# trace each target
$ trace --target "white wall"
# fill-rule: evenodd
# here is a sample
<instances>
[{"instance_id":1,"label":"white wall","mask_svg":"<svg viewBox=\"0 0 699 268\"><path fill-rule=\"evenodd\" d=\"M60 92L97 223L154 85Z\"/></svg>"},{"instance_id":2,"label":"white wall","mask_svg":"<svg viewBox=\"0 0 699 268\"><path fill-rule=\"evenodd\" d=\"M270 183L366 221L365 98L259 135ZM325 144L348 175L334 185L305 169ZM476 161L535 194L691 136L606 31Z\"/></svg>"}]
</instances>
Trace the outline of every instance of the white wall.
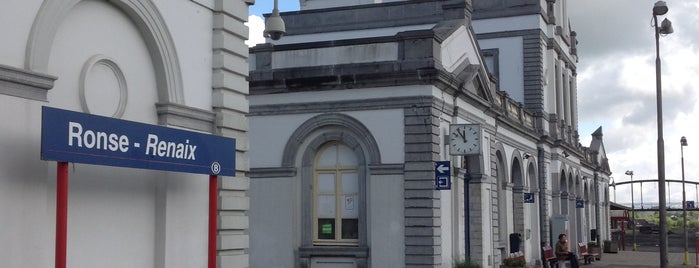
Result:
<instances>
[{"instance_id":1,"label":"white wall","mask_svg":"<svg viewBox=\"0 0 699 268\"><path fill-rule=\"evenodd\" d=\"M479 45L481 49L491 49L495 48L499 49L499 80L500 90L508 92L511 98L519 102L524 102L524 87L523 54L523 41L522 37L507 37L503 38L483 39L478 41Z\"/></svg>"},{"instance_id":2,"label":"white wall","mask_svg":"<svg viewBox=\"0 0 699 268\"><path fill-rule=\"evenodd\" d=\"M58 25L48 64L48 74L59 77L48 94L48 102L39 102L0 94L0 160L0 227L0 259L3 267L50 267L54 265L56 163L40 161L41 105L81 111L79 87L82 68L90 57L100 54L112 59L124 74L128 96L123 119L156 124L155 104L158 100L152 58L139 28L125 13L105 1L83 1L76 5ZM208 176L76 164L70 166L70 181L68 219L68 267L204 267L206 262L206 248L208 196ZM206 8L186 0L156 1L173 37L182 70L186 104L211 110L211 55L212 13ZM42 1L34 0L12 0L0 3L0 32L3 36L0 52L0 64L23 69L28 36ZM118 87L114 73L104 68L97 68L88 74L87 93L88 106L97 114L110 116L117 105Z\"/></svg>"},{"instance_id":3,"label":"white wall","mask_svg":"<svg viewBox=\"0 0 699 268\"><path fill-rule=\"evenodd\" d=\"M403 180L402 176L394 175L386 175L384 176L372 176L368 185L369 201L368 212L369 224L368 228L369 232L369 244L371 251L369 255L371 260L371 267L395 267L396 265L405 263L405 244L404 211Z\"/></svg>"},{"instance_id":4,"label":"white wall","mask_svg":"<svg viewBox=\"0 0 699 268\"><path fill-rule=\"evenodd\" d=\"M181 68L185 101L186 105L206 110L210 110L212 106L212 96L209 91L212 86L212 52L212 30L213 13L209 10L213 5L213 0L154 0L155 4L168 24L168 29L174 41ZM239 27L244 27L241 22ZM245 46L241 42L240 46Z\"/></svg>"},{"instance_id":5,"label":"white wall","mask_svg":"<svg viewBox=\"0 0 699 268\"><path fill-rule=\"evenodd\" d=\"M250 157L251 167L275 167L280 166L284 148L289 138L299 125L317 114L290 114L292 115L258 116L250 117ZM403 131L404 125L402 109L370 111L341 112L358 120L371 131L379 146L382 163L402 163L404 159L404 148ZM397 97L395 88L372 88L348 91L334 90L319 92L304 92L289 94L279 94L260 96L253 95L249 97L251 106L260 105L287 104L339 101L349 101L376 98ZM431 89L423 86L414 86L410 87L402 87L400 91L402 96L415 96L429 94ZM264 138L269 133L275 133L275 139Z\"/></svg>"},{"instance_id":6,"label":"white wall","mask_svg":"<svg viewBox=\"0 0 699 268\"><path fill-rule=\"evenodd\" d=\"M27 101L19 101L14 97L0 95L0 141L0 200L0 242L0 257L3 267L13 268L28 267L49 267L53 265L54 248L53 244L55 220L55 189L55 177L48 177L48 170L55 169L55 165L40 160L40 127L41 110L39 104Z\"/></svg>"},{"instance_id":7,"label":"white wall","mask_svg":"<svg viewBox=\"0 0 699 268\"><path fill-rule=\"evenodd\" d=\"M295 261L295 251L300 242L300 235L298 231L300 227L300 194L297 180L290 178L251 178L249 194L250 198L250 210L249 219L255 226L249 229L250 241L250 267L264 267L293 268Z\"/></svg>"},{"instance_id":8,"label":"white wall","mask_svg":"<svg viewBox=\"0 0 699 268\"><path fill-rule=\"evenodd\" d=\"M301 192L298 178L252 178L250 188L250 221L255 223L255 228L250 228L250 267L293 267L296 257L294 250L300 246L300 229L309 227L301 226ZM391 267L398 263L404 263L404 217L403 178L399 175L367 175L367 216L368 244L370 248L370 261L372 267ZM289 114L269 116L249 116L250 128L250 162L252 168L279 167L286 144L293 133L300 125L317 114ZM404 162L404 115L402 109L360 111L340 112L361 122L371 133L378 144L382 163L387 164ZM365 99L369 97L395 96L395 90L376 88L364 90L353 90L351 94L346 91L330 91L287 94L276 94L272 96L250 96L251 105L287 104L311 102L323 102L339 100ZM401 92L405 94L430 93L429 88L418 87Z\"/></svg>"},{"instance_id":9,"label":"white wall","mask_svg":"<svg viewBox=\"0 0 699 268\"><path fill-rule=\"evenodd\" d=\"M2 35L2 42L0 52L0 63L18 68L24 67L25 51L30 30L35 16L41 4L42 0L11 0L1 2L0 15L0 32Z\"/></svg>"},{"instance_id":10,"label":"white wall","mask_svg":"<svg viewBox=\"0 0 699 268\"><path fill-rule=\"evenodd\" d=\"M125 119L147 123L157 123L154 105L157 101L157 87L154 77L153 65L147 48L136 26L128 19L124 13L104 2L92 1L85 1L77 4L61 24L57 31L50 57L48 72L59 77L49 92L49 106L81 111L79 92L80 75L85 63L94 55L103 55L114 60L118 65L125 77L127 91L129 96L126 105ZM87 94L94 96L89 104L90 108L107 107L115 107L119 100L102 93L116 86L114 78L92 73L86 79L94 80L86 90ZM103 108L96 111L97 115L111 116L115 110Z\"/></svg>"},{"instance_id":11,"label":"white wall","mask_svg":"<svg viewBox=\"0 0 699 268\"><path fill-rule=\"evenodd\" d=\"M472 24L476 34L511 31L535 29L546 29L546 23L541 18L539 14L509 17L494 18L474 20Z\"/></svg>"},{"instance_id":12,"label":"white wall","mask_svg":"<svg viewBox=\"0 0 699 268\"><path fill-rule=\"evenodd\" d=\"M406 0L300 0L300 5L302 10L315 9L327 8L358 5L389 2L404 1Z\"/></svg>"}]
</instances>

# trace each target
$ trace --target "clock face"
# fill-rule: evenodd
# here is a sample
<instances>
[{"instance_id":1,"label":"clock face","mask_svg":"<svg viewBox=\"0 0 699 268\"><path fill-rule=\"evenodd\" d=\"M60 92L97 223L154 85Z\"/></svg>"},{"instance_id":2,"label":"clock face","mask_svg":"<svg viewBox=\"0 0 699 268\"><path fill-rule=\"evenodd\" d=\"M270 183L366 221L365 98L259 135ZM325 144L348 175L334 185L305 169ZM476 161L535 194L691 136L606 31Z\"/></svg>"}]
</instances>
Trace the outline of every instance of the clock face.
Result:
<instances>
[{"instance_id":1,"label":"clock face","mask_svg":"<svg viewBox=\"0 0 699 268\"><path fill-rule=\"evenodd\" d=\"M480 125L474 124L458 124L450 126L450 134L449 138L450 142L450 155L472 155L480 153L480 148L481 142Z\"/></svg>"}]
</instances>

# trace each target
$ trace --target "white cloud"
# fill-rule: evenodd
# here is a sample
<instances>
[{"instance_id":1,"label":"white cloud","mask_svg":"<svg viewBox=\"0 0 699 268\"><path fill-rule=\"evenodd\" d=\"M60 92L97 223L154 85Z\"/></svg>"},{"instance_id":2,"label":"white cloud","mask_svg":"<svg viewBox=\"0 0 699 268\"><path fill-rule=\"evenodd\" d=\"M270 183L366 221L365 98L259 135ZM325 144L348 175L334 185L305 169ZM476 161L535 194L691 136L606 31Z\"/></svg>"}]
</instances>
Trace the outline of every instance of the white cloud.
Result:
<instances>
[{"instance_id":1,"label":"white cloud","mask_svg":"<svg viewBox=\"0 0 699 268\"><path fill-rule=\"evenodd\" d=\"M265 38L263 37L263 33L265 25L264 19L262 17L255 15L250 15L247 22L245 24L249 29L249 39L244 43L250 47L256 46L256 44L265 43Z\"/></svg>"},{"instance_id":2,"label":"white cloud","mask_svg":"<svg viewBox=\"0 0 699 268\"><path fill-rule=\"evenodd\" d=\"M587 136L599 126L603 125L605 146L615 182L627 181L631 178L623 173L627 170L634 170L634 180L657 180L657 138L655 64L655 43L651 12L654 0L590 0L586 1L571 1L570 13L573 29L578 31L580 60L578 67L578 91L580 130L583 140L590 144ZM681 180L680 137L687 136L689 147L684 147L685 177L687 181L699 181L699 166L693 165L699 156L699 108L696 104L699 100L699 96L696 92L699 85L699 35L699 20L694 14L699 14L699 4L689 1L667 0L670 10L666 17L672 21L676 33L660 38L662 69L663 130L666 180ZM658 201L657 183L644 183L643 196L646 203ZM682 199L681 184L671 184L667 193L673 204ZM630 186L617 186L617 201L628 204L630 200ZM692 200L697 198L695 185L687 185L687 199ZM636 184L634 188L636 202L640 202L640 185Z\"/></svg>"}]
</instances>

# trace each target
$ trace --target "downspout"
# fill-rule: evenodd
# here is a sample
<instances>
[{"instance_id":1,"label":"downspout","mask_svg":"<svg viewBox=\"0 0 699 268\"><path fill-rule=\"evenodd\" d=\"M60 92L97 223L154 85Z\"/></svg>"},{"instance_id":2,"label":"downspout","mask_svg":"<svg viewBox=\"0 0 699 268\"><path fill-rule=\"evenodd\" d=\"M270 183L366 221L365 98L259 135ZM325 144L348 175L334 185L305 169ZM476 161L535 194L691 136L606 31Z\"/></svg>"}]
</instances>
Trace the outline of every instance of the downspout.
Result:
<instances>
[{"instance_id":1,"label":"downspout","mask_svg":"<svg viewBox=\"0 0 699 268\"><path fill-rule=\"evenodd\" d=\"M599 178L597 170L595 170L594 175L595 198L595 217L596 217L595 221L597 233L596 241L600 244L600 232L601 234L600 225L600 210L599 203L600 205L599 198L599 186L598 184Z\"/></svg>"},{"instance_id":2,"label":"downspout","mask_svg":"<svg viewBox=\"0 0 699 268\"><path fill-rule=\"evenodd\" d=\"M548 231L546 223L547 219L546 200L546 172L544 163L545 155L544 149L541 147L537 147L537 158L539 189L539 220L540 240L541 246L545 246L547 240ZM541 256L543 261L543 254L542 256Z\"/></svg>"},{"instance_id":3,"label":"downspout","mask_svg":"<svg viewBox=\"0 0 699 268\"><path fill-rule=\"evenodd\" d=\"M464 226L465 234L464 239L465 237L465 255L467 259L471 259L470 252L471 254L470 245L470 221L467 219L470 219L470 211L469 207L470 201L469 203L470 193L469 195L470 188L469 186L471 178L471 172L467 161L464 155L464 163L466 168L466 172L464 180L464 204L465 222Z\"/></svg>"},{"instance_id":4,"label":"downspout","mask_svg":"<svg viewBox=\"0 0 699 268\"><path fill-rule=\"evenodd\" d=\"M469 200L470 196L469 192L470 190L469 183L471 179L471 171L468 164L468 156L462 156L462 166L466 171L464 177L464 201L464 233L465 259L469 260L471 259L470 238L470 208L470 204ZM458 96L460 92L459 90L463 87L463 81L459 86L456 92L454 93L452 102L453 106L452 120L451 124L456 124L458 121ZM452 161L455 163L457 161ZM458 156L455 157L458 159Z\"/></svg>"}]
</instances>

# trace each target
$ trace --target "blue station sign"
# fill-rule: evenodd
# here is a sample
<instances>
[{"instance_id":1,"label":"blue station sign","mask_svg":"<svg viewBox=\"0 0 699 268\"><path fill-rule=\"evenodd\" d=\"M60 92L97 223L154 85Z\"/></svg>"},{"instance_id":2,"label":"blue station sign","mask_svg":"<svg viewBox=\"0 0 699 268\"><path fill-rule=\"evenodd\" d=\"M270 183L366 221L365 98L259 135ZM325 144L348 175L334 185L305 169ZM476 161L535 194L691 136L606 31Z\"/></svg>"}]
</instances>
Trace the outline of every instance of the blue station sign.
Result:
<instances>
[{"instance_id":1,"label":"blue station sign","mask_svg":"<svg viewBox=\"0 0 699 268\"><path fill-rule=\"evenodd\" d=\"M450 161L435 161L435 190L451 190L451 166Z\"/></svg>"},{"instance_id":2,"label":"blue station sign","mask_svg":"<svg viewBox=\"0 0 699 268\"><path fill-rule=\"evenodd\" d=\"M235 176L235 139L141 123L53 108L44 106L42 112L41 158L45 160L147 169L203 174L231 176Z\"/></svg>"},{"instance_id":3,"label":"blue station sign","mask_svg":"<svg viewBox=\"0 0 699 268\"><path fill-rule=\"evenodd\" d=\"M535 203L534 193L527 193L525 192L523 196L523 202L526 203Z\"/></svg>"}]
</instances>

